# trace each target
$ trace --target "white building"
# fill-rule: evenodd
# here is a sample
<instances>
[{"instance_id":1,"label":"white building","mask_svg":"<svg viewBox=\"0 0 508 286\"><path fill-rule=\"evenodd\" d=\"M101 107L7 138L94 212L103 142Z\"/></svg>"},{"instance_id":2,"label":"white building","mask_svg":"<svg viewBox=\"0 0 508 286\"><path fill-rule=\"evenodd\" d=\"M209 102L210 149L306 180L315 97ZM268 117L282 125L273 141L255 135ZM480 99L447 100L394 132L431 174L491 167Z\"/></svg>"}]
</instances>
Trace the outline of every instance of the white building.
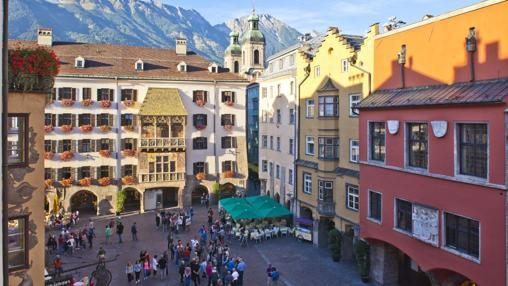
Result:
<instances>
[{"instance_id":1,"label":"white building","mask_svg":"<svg viewBox=\"0 0 508 286\"><path fill-rule=\"evenodd\" d=\"M62 62L61 69L46 109L45 160L48 207L52 209L57 200L67 209L90 209L100 213L108 213L117 209L117 198L125 198L124 206L126 210L143 210L175 206L187 206L204 192L212 193L212 185L216 182L221 183L223 195L230 195L238 188L244 188L247 175L245 128L245 93L247 81L235 74L231 73L187 50L185 39L177 38L177 50L102 44L58 43L52 42L52 32L37 41L13 41L14 45L30 46L45 45L53 49Z\"/></svg>"}]
</instances>

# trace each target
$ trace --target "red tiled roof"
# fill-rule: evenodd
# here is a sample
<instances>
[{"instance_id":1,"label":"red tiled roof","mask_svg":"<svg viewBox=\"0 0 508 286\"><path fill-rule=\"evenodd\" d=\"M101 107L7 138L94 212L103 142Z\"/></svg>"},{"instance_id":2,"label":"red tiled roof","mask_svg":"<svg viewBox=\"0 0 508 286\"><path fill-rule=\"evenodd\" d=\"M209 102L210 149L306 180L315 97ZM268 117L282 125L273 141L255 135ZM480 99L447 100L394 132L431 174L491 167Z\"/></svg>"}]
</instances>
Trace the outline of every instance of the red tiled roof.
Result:
<instances>
[{"instance_id":1,"label":"red tiled roof","mask_svg":"<svg viewBox=\"0 0 508 286\"><path fill-rule=\"evenodd\" d=\"M177 55L174 49L153 48L137 46L59 42L55 42L51 48L55 51L61 62L60 76L108 77L144 78L153 79L199 80L246 81L241 76L220 69L219 73L210 73L207 68L211 63L195 53L190 52L186 55ZM9 40L9 48L24 47L30 47L34 48L38 46L36 41L18 40ZM86 68L77 68L74 66L75 58L79 56L84 57L86 62ZM144 70L140 71L135 71L135 62L140 58L144 63ZM187 64L187 72L178 72L177 65L183 61Z\"/></svg>"},{"instance_id":2,"label":"red tiled roof","mask_svg":"<svg viewBox=\"0 0 508 286\"><path fill-rule=\"evenodd\" d=\"M508 94L508 78L462 83L457 83L450 85L440 85L424 86L409 88L380 90L362 100L357 108L364 109L401 107L420 106L445 105L470 104L501 103Z\"/></svg>"}]
</instances>

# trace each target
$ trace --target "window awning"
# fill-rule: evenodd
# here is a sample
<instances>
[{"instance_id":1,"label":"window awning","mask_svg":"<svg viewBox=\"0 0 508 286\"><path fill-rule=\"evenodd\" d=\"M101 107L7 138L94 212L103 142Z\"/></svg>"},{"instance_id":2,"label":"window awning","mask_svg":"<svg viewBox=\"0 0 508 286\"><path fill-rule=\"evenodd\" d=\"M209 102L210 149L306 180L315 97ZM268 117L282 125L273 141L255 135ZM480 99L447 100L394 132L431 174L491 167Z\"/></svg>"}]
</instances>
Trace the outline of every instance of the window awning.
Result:
<instances>
[{"instance_id":1,"label":"window awning","mask_svg":"<svg viewBox=\"0 0 508 286\"><path fill-rule=\"evenodd\" d=\"M149 88L147 92L146 96L141 106L139 114L143 116L186 116L187 114L185 107L183 103L180 95L178 89L174 88Z\"/></svg>"}]
</instances>

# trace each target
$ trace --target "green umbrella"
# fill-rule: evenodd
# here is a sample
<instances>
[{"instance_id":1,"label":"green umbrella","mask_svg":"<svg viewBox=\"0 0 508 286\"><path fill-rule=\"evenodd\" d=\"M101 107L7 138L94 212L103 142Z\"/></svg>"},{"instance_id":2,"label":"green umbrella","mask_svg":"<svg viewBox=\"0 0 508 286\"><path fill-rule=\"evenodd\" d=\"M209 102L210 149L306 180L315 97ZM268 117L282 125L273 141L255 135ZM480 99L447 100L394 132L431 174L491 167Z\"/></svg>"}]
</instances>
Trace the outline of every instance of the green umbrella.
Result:
<instances>
[{"instance_id":1,"label":"green umbrella","mask_svg":"<svg viewBox=\"0 0 508 286\"><path fill-rule=\"evenodd\" d=\"M285 208L279 205L280 206L274 206L270 208L259 211L259 216L266 218L279 217L291 215L291 212Z\"/></svg>"}]
</instances>

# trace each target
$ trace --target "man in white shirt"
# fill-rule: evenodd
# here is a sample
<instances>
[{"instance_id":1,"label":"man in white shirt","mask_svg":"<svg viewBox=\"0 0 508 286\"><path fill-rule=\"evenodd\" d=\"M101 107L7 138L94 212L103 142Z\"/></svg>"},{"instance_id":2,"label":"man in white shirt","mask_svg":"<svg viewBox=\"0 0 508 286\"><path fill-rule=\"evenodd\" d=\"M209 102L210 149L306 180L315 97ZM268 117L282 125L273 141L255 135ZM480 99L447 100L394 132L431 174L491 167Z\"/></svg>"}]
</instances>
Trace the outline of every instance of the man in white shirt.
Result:
<instances>
[{"instance_id":1,"label":"man in white shirt","mask_svg":"<svg viewBox=\"0 0 508 286\"><path fill-rule=\"evenodd\" d=\"M239 274L236 269L237 268L233 268L232 276L233 278L233 285L236 285L239 278Z\"/></svg>"}]
</instances>

